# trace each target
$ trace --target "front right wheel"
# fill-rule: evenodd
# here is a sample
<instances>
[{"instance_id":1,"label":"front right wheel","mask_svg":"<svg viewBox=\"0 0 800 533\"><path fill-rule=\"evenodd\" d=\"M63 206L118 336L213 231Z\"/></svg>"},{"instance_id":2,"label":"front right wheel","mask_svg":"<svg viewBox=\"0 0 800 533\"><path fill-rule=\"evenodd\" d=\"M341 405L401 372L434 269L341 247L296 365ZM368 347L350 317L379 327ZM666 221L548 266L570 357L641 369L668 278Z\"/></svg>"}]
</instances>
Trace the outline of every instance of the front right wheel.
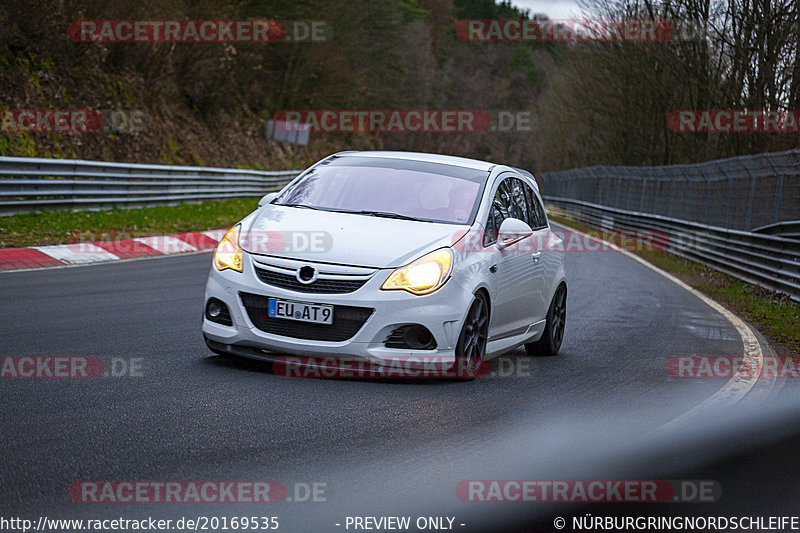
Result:
<instances>
[{"instance_id":1,"label":"front right wheel","mask_svg":"<svg viewBox=\"0 0 800 533\"><path fill-rule=\"evenodd\" d=\"M525 344L525 348L528 355L556 355L561 347L565 330L567 289L565 284L563 283L558 286L551 302L546 319L546 325L543 333L540 339L534 342Z\"/></svg>"}]
</instances>

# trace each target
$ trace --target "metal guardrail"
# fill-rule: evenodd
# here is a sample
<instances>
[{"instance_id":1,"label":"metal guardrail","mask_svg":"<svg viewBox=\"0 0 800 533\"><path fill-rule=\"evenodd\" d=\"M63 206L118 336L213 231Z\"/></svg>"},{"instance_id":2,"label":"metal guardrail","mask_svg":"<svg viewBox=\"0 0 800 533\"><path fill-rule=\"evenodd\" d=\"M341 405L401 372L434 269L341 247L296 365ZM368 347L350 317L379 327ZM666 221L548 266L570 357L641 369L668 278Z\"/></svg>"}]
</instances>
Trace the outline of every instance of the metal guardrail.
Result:
<instances>
[{"instance_id":1,"label":"metal guardrail","mask_svg":"<svg viewBox=\"0 0 800 533\"><path fill-rule=\"evenodd\" d=\"M579 200L630 211L646 212L708 225L750 231L755 228L787 221L800 220L800 149L785 152L748 155L694 164L643 167L625 166L598 166L543 173L538 176L543 179L543 191L549 195Z\"/></svg>"},{"instance_id":2,"label":"metal guardrail","mask_svg":"<svg viewBox=\"0 0 800 533\"><path fill-rule=\"evenodd\" d=\"M105 209L113 207L141 207L157 205L174 205L178 203L262 195L281 188L301 171L264 171L203 167L136 164L90 161L8 157L0 157L0 216L46 209Z\"/></svg>"},{"instance_id":3,"label":"metal guardrail","mask_svg":"<svg viewBox=\"0 0 800 533\"><path fill-rule=\"evenodd\" d=\"M760 227L752 230L755 233L761 233L775 235L800 239L800 220L791 221L781 222Z\"/></svg>"},{"instance_id":4,"label":"metal guardrail","mask_svg":"<svg viewBox=\"0 0 800 533\"><path fill-rule=\"evenodd\" d=\"M717 227L655 214L620 209L580 200L545 194L544 199L550 208L556 208L569 217L588 225L608 230L638 231L649 232L653 243L679 256L705 264L742 280L786 294L793 300L800 302L800 239Z\"/></svg>"}]
</instances>

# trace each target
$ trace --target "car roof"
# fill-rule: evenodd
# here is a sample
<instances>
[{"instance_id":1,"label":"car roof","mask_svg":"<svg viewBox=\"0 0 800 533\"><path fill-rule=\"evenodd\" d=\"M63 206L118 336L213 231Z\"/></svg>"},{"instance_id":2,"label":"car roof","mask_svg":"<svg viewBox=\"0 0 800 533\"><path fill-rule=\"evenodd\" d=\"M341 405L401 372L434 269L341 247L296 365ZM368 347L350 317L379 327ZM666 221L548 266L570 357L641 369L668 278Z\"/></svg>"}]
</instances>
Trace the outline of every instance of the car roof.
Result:
<instances>
[{"instance_id":1,"label":"car roof","mask_svg":"<svg viewBox=\"0 0 800 533\"><path fill-rule=\"evenodd\" d=\"M415 152L395 151L346 151L334 155L344 157L351 156L381 158L396 159L400 159L443 164L467 168L489 172L496 165L493 163L455 156Z\"/></svg>"}]
</instances>

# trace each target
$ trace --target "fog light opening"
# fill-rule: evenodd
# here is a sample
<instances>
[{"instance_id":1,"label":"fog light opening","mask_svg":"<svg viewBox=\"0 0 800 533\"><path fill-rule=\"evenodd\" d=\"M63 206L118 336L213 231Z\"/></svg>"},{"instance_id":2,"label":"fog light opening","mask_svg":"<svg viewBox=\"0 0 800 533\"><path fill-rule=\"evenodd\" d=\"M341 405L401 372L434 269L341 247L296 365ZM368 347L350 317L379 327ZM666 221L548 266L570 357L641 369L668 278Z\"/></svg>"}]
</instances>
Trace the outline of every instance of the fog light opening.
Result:
<instances>
[{"instance_id":1,"label":"fog light opening","mask_svg":"<svg viewBox=\"0 0 800 533\"><path fill-rule=\"evenodd\" d=\"M420 326L409 326L404 333L404 340L409 347L413 349L431 349L435 346L435 342L431 333L427 328Z\"/></svg>"},{"instance_id":2,"label":"fog light opening","mask_svg":"<svg viewBox=\"0 0 800 533\"><path fill-rule=\"evenodd\" d=\"M215 298L210 298L206 304L205 315L208 320L219 324L231 326L232 322L230 312L226 304L220 300Z\"/></svg>"},{"instance_id":3,"label":"fog light opening","mask_svg":"<svg viewBox=\"0 0 800 533\"><path fill-rule=\"evenodd\" d=\"M217 318L222 312L222 306L216 301L210 301L208 305L208 314L210 318Z\"/></svg>"}]
</instances>

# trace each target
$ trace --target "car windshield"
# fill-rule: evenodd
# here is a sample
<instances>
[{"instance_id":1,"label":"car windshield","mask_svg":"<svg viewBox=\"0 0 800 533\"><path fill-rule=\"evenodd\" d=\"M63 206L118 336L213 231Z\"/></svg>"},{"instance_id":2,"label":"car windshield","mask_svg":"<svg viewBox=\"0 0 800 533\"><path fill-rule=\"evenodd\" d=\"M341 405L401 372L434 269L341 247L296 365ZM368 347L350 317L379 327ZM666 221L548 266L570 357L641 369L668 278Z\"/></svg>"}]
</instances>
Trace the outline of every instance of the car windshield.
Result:
<instances>
[{"instance_id":1,"label":"car windshield","mask_svg":"<svg viewBox=\"0 0 800 533\"><path fill-rule=\"evenodd\" d=\"M471 224L477 210L482 190L488 176L487 171L442 164L425 162L349 156L333 158L315 167L286 189L273 203L279 205L285 205L341 212L352 212L365 215L408 219L455 224Z\"/></svg>"}]
</instances>

